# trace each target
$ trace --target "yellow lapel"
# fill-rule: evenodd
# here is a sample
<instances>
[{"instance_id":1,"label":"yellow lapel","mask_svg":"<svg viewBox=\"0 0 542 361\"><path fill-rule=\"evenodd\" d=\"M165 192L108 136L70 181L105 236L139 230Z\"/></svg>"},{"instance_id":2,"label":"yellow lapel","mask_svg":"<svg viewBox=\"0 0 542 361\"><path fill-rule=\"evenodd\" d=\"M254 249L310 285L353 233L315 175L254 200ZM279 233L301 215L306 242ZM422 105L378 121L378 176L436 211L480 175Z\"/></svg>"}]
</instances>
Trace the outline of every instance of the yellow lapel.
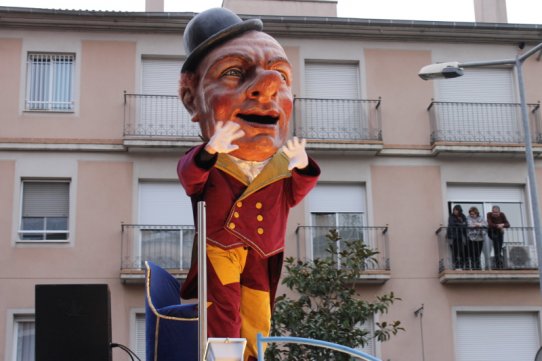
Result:
<instances>
[{"instance_id":1,"label":"yellow lapel","mask_svg":"<svg viewBox=\"0 0 542 361\"><path fill-rule=\"evenodd\" d=\"M282 151L277 151L271 160L258 175L248 186L243 193L239 199L240 200L244 199L260 189L280 179L290 177L291 173L288 169L289 160L286 155Z\"/></svg>"},{"instance_id":2,"label":"yellow lapel","mask_svg":"<svg viewBox=\"0 0 542 361\"><path fill-rule=\"evenodd\" d=\"M234 161L228 156L226 154L220 153L218 156L217 162L215 164L215 168L219 169L223 171L236 179L246 186L250 184L247 176L242 172Z\"/></svg>"},{"instance_id":3,"label":"yellow lapel","mask_svg":"<svg viewBox=\"0 0 542 361\"><path fill-rule=\"evenodd\" d=\"M289 160L283 152L278 151L269 162L262 170L254 180L250 183L247 176L243 173L231 158L225 154L219 154L215 167L225 172L239 181L247 187L238 200L242 200L260 189L280 179L290 177L291 173L288 169Z\"/></svg>"}]
</instances>

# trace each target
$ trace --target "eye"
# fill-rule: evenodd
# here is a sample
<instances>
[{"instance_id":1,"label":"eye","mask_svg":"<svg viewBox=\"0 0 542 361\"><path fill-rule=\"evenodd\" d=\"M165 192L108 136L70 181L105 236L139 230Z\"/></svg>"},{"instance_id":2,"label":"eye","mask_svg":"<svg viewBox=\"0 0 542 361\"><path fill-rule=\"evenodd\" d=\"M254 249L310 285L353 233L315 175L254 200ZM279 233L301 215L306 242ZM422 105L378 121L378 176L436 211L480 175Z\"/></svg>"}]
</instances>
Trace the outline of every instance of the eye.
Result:
<instances>
[{"instance_id":1,"label":"eye","mask_svg":"<svg viewBox=\"0 0 542 361\"><path fill-rule=\"evenodd\" d=\"M228 68L220 75L223 77L236 77L240 78L243 76L243 72L238 68Z\"/></svg>"}]
</instances>

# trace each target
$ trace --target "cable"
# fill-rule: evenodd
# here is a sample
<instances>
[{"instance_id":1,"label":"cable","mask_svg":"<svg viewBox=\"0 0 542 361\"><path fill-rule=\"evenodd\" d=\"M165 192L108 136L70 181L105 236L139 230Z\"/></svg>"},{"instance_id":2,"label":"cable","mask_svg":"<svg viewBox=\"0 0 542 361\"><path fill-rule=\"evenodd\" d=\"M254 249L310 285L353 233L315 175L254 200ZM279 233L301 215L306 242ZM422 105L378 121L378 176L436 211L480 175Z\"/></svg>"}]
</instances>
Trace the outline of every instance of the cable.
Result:
<instances>
[{"instance_id":1,"label":"cable","mask_svg":"<svg viewBox=\"0 0 542 361\"><path fill-rule=\"evenodd\" d=\"M115 343L111 343L110 345L112 349L113 348L117 347L125 351L130 357L131 361L134 361L134 355L137 360L142 361L138 356L137 354L127 347L121 344Z\"/></svg>"}]
</instances>

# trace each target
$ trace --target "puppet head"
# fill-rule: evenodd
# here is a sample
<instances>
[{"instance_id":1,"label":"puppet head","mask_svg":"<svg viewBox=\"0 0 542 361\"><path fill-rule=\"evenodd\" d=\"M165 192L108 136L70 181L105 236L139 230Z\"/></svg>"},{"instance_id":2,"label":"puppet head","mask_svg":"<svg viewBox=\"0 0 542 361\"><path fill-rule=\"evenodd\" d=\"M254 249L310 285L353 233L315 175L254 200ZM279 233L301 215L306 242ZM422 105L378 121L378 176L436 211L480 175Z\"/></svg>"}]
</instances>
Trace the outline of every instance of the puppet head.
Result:
<instances>
[{"instance_id":1,"label":"puppet head","mask_svg":"<svg viewBox=\"0 0 542 361\"><path fill-rule=\"evenodd\" d=\"M242 20L228 9L216 8L200 13L189 22L184 35L186 50L190 52L183 66L181 74L180 96L185 106L192 115L192 121L199 122L204 140L208 140L214 133L214 126L217 121L232 121L239 124L245 135L234 142L240 148L230 154L241 159L259 161L269 158L282 146L288 135L288 126L293 104L291 88L291 66L282 47L274 38L262 32L262 23L259 19Z\"/></svg>"}]
</instances>

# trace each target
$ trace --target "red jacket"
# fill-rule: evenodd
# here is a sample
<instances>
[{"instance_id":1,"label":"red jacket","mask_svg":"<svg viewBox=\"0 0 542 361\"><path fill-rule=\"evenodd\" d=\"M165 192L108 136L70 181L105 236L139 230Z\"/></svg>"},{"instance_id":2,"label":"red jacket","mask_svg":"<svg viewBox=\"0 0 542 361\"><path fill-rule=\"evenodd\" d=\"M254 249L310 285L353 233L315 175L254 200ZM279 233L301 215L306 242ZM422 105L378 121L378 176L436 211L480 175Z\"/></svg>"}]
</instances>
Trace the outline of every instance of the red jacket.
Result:
<instances>
[{"instance_id":1,"label":"red jacket","mask_svg":"<svg viewBox=\"0 0 542 361\"><path fill-rule=\"evenodd\" d=\"M320 171L318 165L309 157L309 166L303 170L288 171L288 159L285 154L279 151L275 155L251 184L245 175L227 155L220 154L207 166L197 165L196 157L205 145L190 149L180 160L177 169L179 178L187 194L192 200L194 214L196 214L197 201L206 201L207 220L207 242L225 249L243 246L251 247L263 257L269 257L284 250L285 233L289 209L299 203L316 184Z\"/></svg>"}]
</instances>

